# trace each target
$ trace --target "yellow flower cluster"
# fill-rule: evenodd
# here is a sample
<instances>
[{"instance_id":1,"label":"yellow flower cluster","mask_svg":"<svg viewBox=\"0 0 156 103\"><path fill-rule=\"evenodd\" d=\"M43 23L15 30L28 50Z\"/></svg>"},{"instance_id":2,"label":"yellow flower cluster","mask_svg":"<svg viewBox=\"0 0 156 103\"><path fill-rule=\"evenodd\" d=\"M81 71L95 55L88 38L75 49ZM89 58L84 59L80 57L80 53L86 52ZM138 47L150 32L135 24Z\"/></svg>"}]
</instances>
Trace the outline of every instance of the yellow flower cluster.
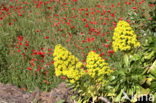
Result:
<instances>
[{"instance_id":1,"label":"yellow flower cluster","mask_svg":"<svg viewBox=\"0 0 156 103\"><path fill-rule=\"evenodd\" d=\"M87 60L86 59L87 65L86 65L88 72L88 74L93 78L98 77L101 82L101 79L103 79L104 75L108 75L113 71L111 70L110 69L110 68L108 64L109 63L106 63L104 59L102 59L99 55L92 51L88 53Z\"/></svg>"},{"instance_id":2,"label":"yellow flower cluster","mask_svg":"<svg viewBox=\"0 0 156 103\"><path fill-rule=\"evenodd\" d=\"M84 65L84 64L79 61L78 58L77 58L70 53L67 49L63 47L59 44L55 46L55 48L53 56L54 56L54 60L55 72L56 76L66 76L71 83L75 83L76 80L79 80L79 78L85 75L87 75L84 69L80 68L85 66ZM97 81L101 83L102 82L103 84L105 80L104 77L109 75L112 71L109 66L108 63L106 63L104 59L102 59L99 55L92 51L90 53L89 51L86 62L87 64L86 66L88 73L92 78L97 79Z\"/></svg>"},{"instance_id":3,"label":"yellow flower cluster","mask_svg":"<svg viewBox=\"0 0 156 103\"><path fill-rule=\"evenodd\" d=\"M140 43L137 41L136 36L136 35L128 23L124 21L119 21L116 28L115 29L113 37L114 42L113 40L113 48L116 53L117 50L126 51L130 51L134 49L135 48L140 46Z\"/></svg>"},{"instance_id":4,"label":"yellow flower cluster","mask_svg":"<svg viewBox=\"0 0 156 103\"><path fill-rule=\"evenodd\" d=\"M79 58L77 58L70 53L72 52L70 52L65 48L63 47L59 44L55 46L54 55L53 53L54 59L55 72L56 76L65 76L69 79L71 83L74 83L76 79L77 81L81 76L85 74L85 71L82 69L80 68L83 66L83 62L82 64L78 59Z\"/></svg>"}]
</instances>

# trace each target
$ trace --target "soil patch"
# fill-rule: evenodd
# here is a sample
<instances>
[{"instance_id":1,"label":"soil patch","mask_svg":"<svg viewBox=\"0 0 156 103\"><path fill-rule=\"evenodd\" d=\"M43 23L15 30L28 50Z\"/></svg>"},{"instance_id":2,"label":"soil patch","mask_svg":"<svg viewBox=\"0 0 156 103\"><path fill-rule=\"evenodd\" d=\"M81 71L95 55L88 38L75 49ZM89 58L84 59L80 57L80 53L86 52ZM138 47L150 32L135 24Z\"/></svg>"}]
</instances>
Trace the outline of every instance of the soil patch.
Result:
<instances>
[{"instance_id":1,"label":"soil patch","mask_svg":"<svg viewBox=\"0 0 156 103\"><path fill-rule=\"evenodd\" d=\"M63 81L61 84L59 84L57 88L55 88L49 92L45 92L41 91L37 88L33 91L35 92L29 93L25 92L22 90L18 88L17 87L10 84L4 84L0 83L0 103L57 103L57 101L64 101L64 103L74 103L74 102L71 98L74 93L70 87L69 89Z\"/></svg>"}]
</instances>

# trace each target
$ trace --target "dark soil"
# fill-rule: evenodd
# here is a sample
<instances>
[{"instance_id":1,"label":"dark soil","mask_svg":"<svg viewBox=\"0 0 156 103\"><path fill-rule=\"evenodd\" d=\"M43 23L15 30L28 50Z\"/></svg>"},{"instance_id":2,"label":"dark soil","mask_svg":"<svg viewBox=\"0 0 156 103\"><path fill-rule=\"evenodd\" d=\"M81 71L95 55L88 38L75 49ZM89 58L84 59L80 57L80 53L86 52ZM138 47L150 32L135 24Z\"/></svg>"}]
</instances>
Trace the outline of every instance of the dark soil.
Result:
<instances>
[{"instance_id":1,"label":"dark soil","mask_svg":"<svg viewBox=\"0 0 156 103\"><path fill-rule=\"evenodd\" d=\"M66 86L67 85L63 82L64 83L59 84L57 88L55 88L49 92L44 92L40 91L37 87L34 91L35 92L29 93L25 92L22 90L18 88L17 87L10 84L4 84L0 83L0 103L56 103L57 101L64 100L65 103L74 103L74 101L70 99L73 94L72 90Z\"/></svg>"}]
</instances>

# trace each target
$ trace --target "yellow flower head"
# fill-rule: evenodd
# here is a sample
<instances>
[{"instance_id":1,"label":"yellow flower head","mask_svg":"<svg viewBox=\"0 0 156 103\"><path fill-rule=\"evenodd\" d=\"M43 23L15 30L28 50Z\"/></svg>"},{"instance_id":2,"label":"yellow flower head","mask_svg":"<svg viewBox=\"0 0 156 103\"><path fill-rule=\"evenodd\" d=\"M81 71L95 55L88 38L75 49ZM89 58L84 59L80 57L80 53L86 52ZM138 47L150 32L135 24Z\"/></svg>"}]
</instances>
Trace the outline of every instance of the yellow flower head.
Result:
<instances>
[{"instance_id":1,"label":"yellow flower head","mask_svg":"<svg viewBox=\"0 0 156 103\"><path fill-rule=\"evenodd\" d=\"M78 59L79 58L77 58L70 53L72 52L70 52L65 48L63 47L59 44L55 46L55 49L53 54L54 58L54 60L55 72L56 76L65 76L69 78L70 80L71 78L73 82L73 80L78 80L84 73L85 75L85 71L83 69L79 69L83 66L83 62L82 64Z\"/></svg>"},{"instance_id":2,"label":"yellow flower head","mask_svg":"<svg viewBox=\"0 0 156 103\"><path fill-rule=\"evenodd\" d=\"M116 28L115 29L113 37L113 48L116 53L117 50L126 51L130 51L134 49L135 48L139 47L140 45L141 44L137 41L136 36L136 35L128 23L124 21L119 21Z\"/></svg>"},{"instance_id":3,"label":"yellow flower head","mask_svg":"<svg viewBox=\"0 0 156 103\"><path fill-rule=\"evenodd\" d=\"M96 76L97 77L98 75L98 77L106 75L108 75L113 71L111 70L110 69L110 68L108 64L109 63L106 63L104 59L102 59L99 55L92 51L88 53L87 60L86 59L87 65L86 65L89 75L94 78Z\"/></svg>"}]
</instances>

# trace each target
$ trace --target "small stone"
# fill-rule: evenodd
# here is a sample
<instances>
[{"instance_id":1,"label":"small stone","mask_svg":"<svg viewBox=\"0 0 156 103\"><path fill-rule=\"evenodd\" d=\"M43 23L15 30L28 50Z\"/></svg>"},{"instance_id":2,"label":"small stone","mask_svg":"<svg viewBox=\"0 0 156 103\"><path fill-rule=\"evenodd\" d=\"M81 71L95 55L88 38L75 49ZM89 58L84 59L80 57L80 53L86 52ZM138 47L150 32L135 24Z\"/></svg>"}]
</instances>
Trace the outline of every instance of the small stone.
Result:
<instances>
[{"instance_id":1,"label":"small stone","mask_svg":"<svg viewBox=\"0 0 156 103\"><path fill-rule=\"evenodd\" d=\"M24 99L28 99L30 96L28 94L24 94L23 97Z\"/></svg>"}]
</instances>

